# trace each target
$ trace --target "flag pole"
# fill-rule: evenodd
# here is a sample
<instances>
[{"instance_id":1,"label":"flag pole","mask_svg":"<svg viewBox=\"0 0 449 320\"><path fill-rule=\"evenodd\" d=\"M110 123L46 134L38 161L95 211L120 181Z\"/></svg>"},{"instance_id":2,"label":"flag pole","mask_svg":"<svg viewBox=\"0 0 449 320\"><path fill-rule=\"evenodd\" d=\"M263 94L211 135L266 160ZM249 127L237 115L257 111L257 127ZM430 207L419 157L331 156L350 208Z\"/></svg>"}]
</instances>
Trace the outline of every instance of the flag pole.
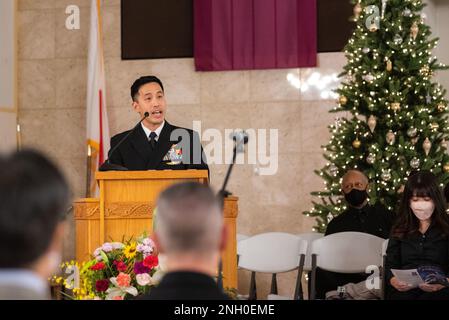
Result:
<instances>
[{"instance_id":1,"label":"flag pole","mask_svg":"<svg viewBox=\"0 0 449 320\"><path fill-rule=\"evenodd\" d=\"M92 156L91 147L88 143L87 162L86 183L86 198L89 198L91 195L91 178Z\"/></svg>"}]
</instances>

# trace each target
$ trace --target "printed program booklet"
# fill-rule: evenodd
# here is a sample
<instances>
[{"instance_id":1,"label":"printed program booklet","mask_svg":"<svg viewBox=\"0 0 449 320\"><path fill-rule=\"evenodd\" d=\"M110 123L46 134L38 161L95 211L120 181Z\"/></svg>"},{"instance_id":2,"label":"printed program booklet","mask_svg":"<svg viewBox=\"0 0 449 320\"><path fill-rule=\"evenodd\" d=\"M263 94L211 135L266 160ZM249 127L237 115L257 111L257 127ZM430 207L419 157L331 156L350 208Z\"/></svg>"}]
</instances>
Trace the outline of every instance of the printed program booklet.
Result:
<instances>
[{"instance_id":1,"label":"printed program booklet","mask_svg":"<svg viewBox=\"0 0 449 320\"><path fill-rule=\"evenodd\" d=\"M391 269L394 276L399 280L409 284L413 287L418 287L421 283L436 284L440 284L449 287L449 283L445 274L442 269L436 266L422 266L415 269L401 270L395 269Z\"/></svg>"}]
</instances>

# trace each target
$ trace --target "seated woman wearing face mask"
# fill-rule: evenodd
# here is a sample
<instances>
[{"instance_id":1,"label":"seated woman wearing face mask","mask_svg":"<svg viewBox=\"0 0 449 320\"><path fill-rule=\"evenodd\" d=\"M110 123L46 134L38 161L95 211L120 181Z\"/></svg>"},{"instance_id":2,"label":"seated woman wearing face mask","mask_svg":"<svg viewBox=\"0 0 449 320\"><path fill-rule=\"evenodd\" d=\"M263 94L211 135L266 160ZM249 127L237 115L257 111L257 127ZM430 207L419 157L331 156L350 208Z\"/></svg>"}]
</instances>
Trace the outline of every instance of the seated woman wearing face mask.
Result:
<instances>
[{"instance_id":1,"label":"seated woman wearing face mask","mask_svg":"<svg viewBox=\"0 0 449 320\"><path fill-rule=\"evenodd\" d=\"M439 269L444 279L447 275L449 264L449 217L446 212L446 203L438 181L435 175L428 171L420 171L409 177L406 184L397 221L393 227L387 251L386 268L386 279L387 287L386 298L394 300L410 300L449 299L449 289L441 284L422 283L417 286L400 280L393 274L392 270L431 269ZM420 273L422 278L425 274Z\"/></svg>"}]
</instances>

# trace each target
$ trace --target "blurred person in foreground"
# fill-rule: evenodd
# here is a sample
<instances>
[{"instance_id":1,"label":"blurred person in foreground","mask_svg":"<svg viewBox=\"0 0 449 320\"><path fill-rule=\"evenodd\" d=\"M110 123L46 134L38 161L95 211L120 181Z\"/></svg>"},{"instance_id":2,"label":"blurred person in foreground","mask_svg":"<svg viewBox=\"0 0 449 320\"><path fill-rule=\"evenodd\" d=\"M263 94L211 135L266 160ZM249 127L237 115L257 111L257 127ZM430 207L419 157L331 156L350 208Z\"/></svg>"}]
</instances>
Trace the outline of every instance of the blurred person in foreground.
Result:
<instances>
[{"instance_id":1,"label":"blurred person in foreground","mask_svg":"<svg viewBox=\"0 0 449 320\"><path fill-rule=\"evenodd\" d=\"M160 196L158 200L157 227L153 236L159 251L164 257L164 263L167 274L163 277L158 286L152 289L144 299L159 300L223 300L229 299L217 285L215 279L217 275L220 253L224 250L227 232L223 220L222 209L217 198L208 186L193 182L186 182L169 187Z\"/></svg>"},{"instance_id":2,"label":"blurred person in foreground","mask_svg":"<svg viewBox=\"0 0 449 320\"><path fill-rule=\"evenodd\" d=\"M69 202L69 189L65 179L57 167L42 155L34 151L21 151L8 155L0 156L0 300L39 300L50 299L50 293L48 279L60 267L64 230L64 220Z\"/></svg>"}]
</instances>

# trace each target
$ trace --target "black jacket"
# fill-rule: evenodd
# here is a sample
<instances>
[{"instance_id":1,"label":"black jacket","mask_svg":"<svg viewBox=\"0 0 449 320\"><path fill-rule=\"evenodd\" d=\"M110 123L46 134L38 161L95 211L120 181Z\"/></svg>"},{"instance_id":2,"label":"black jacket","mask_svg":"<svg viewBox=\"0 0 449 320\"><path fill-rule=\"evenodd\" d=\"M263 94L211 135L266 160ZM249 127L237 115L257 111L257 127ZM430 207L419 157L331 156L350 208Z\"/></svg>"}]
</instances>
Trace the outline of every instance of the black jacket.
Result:
<instances>
[{"instance_id":1,"label":"black jacket","mask_svg":"<svg viewBox=\"0 0 449 320\"><path fill-rule=\"evenodd\" d=\"M229 300L230 298L219 289L213 278L205 274L185 271L187 272L174 272L166 274L162 279L158 286L151 289L150 293L142 298L145 300Z\"/></svg>"},{"instance_id":2,"label":"black jacket","mask_svg":"<svg viewBox=\"0 0 449 320\"><path fill-rule=\"evenodd\" d=\"M111 155L111 151L129 131L118 134L111 138L111 149L109 152L109 161L114 164L120 165L134 171L143 170L159 170L170 169L174 170L193 169L209 169L204 159L203 150L197 133L189 129L173 126L166 121L153 151L143 129L140 125ZM165 157L174 144L178 148L182 147L182 162L179 164L170 164L170 160ZM181 137L176 133L181 132ZM170 138L173 132L174 137ZM181 130L174 132L177 129Z\"/></svg>"},{"instance_id":3,"label":"black jacket","mask_svg":"<svg viewBox=\"0 0 449 320\"><path fill-rule=\"evenodd\" d=\"M352 206L329 222L325 235L328 235L340 232L347 232L351 231L356 232L361 232L371 234L386 239L389 237L394 218L394 214L386 209L385 207L379 204L374 205L367 205L360 209L352 208Z\"/></svg>"},{"instance_id":4,"label":"black jacket","mask_svg":"<svg viewBox=\"0 0 449 320\"><path fill-rule=\"evenodd\" d=\"M391 269L414 269L421 266L429 265L438 266L447 274L449 270L449 239L437 228L431 225L424 234L418 233L406 237L402 239L392 238L389 240L385 265L387 282L388 284L392 276Z\"/></svg>"}]
</instances>

